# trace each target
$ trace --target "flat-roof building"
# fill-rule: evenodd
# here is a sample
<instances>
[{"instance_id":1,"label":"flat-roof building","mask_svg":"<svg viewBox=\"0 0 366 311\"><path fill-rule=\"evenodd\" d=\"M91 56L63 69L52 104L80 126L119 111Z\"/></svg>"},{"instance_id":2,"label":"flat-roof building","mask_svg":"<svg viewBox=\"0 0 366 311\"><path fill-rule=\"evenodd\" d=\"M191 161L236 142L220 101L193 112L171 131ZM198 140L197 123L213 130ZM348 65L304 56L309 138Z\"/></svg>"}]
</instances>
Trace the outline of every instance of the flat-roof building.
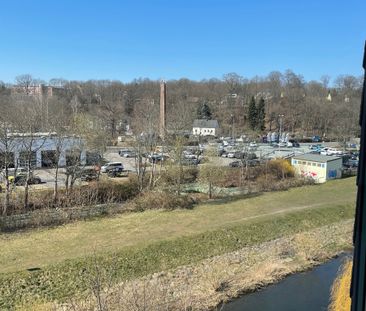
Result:
<instances>
[{"instance_id":1,"label":"flat-roof building","mask_svg":"<svg viewBox=\"0 0 366 311\"><path fill-rule=\"evenodd\" d=\"M298 176L307 177L313 178L317 183L323 183L331 179L341 178L342 174L342 157L320 155L316 154L304 154L302 155L296 156L291 159L291 163L294 168L296 173Z\"/></svg>"}]
</instances>

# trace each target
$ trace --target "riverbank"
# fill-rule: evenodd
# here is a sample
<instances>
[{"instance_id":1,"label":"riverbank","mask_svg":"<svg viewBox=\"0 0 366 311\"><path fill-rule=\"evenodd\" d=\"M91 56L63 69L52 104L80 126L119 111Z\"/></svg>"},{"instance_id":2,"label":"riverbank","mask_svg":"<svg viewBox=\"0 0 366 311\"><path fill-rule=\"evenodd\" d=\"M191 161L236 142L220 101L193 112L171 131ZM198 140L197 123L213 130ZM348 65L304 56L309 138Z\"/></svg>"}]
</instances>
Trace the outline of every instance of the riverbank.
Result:
<instances>
[{"instance_id":1,"label":"riverbank","mask_svg":"<svg viewBox=\"0 0 366 311\"><path fill-rule=\"evenodd\" d=\"M353 220L347 220L255 245L246 247L236 251L203 260L196 264L182 266L178 268L151 274L146 276L114 285L96 291L95 288L89 296L75 301L56 305L43 305L47 311L55 308L59 310L93 310L100 304L111 310L119 310L123 311L132 310L214 310L223 303L227 302L240 295L258 290L260 288L279 281L288 275L309 269L324 262L346 250L351 249L352 241ZM96 274L94 280L102 277Z\"/></svg>"},{"instance_id":2,"label":"riverbank","mask_svg":"<svg viewBox=\"0 0 366 311\"><path fill-rule=\"evenodd\" d=\"M199 266L201 262L248 248L254 247L245 262L240 264L247 267L247 271L254 271L259 260L254 253L266 253L259 245L323 227L337 224L354 218L354 201L355 193L354 180L339 180L322 185L292 189L285 192L265 193L259 196L232 200L221 200L200 205L192 210L158 211L150 211L70 224L59 227L0 235L0 309L14 310L14 306L21 304L28 305L36 301L66 303L73 299L80 301L88 300L87 296L97 288L98 297L103 296L100 291L107 292L122 282L131 282L162 271L174 271L187 266ZM302 245L312 245L311 249L317 249L317 236L311 240L295 238L298 246L294 250L291 243L287 243L289 247L282 249L281 259L290 260L292 254L297 254ZM229 281L222 282L215 274L215 270L226 270L219 267L212 270L210 264L203 274L207 280L211 274L218 286L212 286L215 293L221 293L232 287L227 285ZM339 238L336 233L330 246L335 245L335 253L344 248L339 243ZM197 291L186 285L187 291L199 296ZM169 301L177 299L169 296ZM325 257L333 255L329 252Z\"/></svg>"}]
</instances>

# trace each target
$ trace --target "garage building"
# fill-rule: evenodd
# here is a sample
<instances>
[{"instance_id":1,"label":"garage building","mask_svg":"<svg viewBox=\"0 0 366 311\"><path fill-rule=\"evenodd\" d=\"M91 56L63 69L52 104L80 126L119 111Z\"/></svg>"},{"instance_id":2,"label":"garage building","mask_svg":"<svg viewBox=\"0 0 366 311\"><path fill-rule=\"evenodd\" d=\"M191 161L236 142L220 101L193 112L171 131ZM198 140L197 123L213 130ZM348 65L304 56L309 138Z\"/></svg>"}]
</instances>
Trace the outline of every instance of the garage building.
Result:
<instances>
[{"instance_id":1,"label":"garage building","mask_svg":"<svg viewBox=\"0 0 366 311\"><path fill-rule=\"evenodd\" d=\"M68 136L60 137L53 133L33 133L32 135L25 133L10 133L9 135L12 146L8 150L13 163L10 164L10 167L23 167L27 166L27 160L31 151L31 165L34 167L41 168L54 167L58 161L59 166L62 167L70 165L73 163L87 164L87 158L88 154L84 148L85 144L84 140L76 136ZM2 162L3 157L2 155L5 151L5 147L0 144L0 168L4 166ZM60 157L57 156L57 149L60 153Z\"/></svg>"}]
</instances>

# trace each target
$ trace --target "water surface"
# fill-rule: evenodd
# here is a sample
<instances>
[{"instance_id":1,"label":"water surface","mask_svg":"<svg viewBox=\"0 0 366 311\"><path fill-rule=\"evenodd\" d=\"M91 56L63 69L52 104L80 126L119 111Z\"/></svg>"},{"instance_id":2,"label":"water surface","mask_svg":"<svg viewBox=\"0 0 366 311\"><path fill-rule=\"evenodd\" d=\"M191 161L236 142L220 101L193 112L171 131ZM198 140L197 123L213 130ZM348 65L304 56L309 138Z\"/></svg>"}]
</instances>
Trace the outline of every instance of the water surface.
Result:
<instances>
[{"instance_id":1,"label":"water surface","mask_svg":"<svg viewBox=\"0 0 366 311\"><path fill-rule=\"evenodd\" d=\"M332 284L336 277L339 268L348 255L343 255L326 263L306 272L293 275L286 278L277 284L271 285L257 292L245 295L224 306L223 311L310 311L327 310L329 303L330 292Z\"/></svg>"}]
</instances>

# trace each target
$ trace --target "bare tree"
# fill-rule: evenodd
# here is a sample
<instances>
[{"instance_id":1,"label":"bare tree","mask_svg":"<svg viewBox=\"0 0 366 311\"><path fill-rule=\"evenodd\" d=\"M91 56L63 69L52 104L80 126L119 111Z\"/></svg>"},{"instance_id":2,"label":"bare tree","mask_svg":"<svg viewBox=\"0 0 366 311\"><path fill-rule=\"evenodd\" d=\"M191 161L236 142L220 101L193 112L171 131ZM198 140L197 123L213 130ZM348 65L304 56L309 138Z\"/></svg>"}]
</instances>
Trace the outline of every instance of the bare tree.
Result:
<instances>
[{"instance_id":1,"label":"bare tree","mask_svg":"<svg viewBox=\"0 0 366 311\"><path fill-rule=\"evenodd\" d=\"M5 186L5 198L4 207L2 212L5 216L10 205L10 197L11 187L9 177L9 168L14 167L14 152L16 151L17 143L15 137L11 133L13 129L14 125L14 115L9 107L10 102L8 98L0 97L0 108L2 112L0 115L0 164L1 174L3 178Z\"/></svg>"},{"instance_id":2,"label":"bare tree","mask_svg":"<svg viewBox=\"0 0 366 311\"><path fill-rule=\"evenodd\" d=\"M18 160L24 165L27 171L26 177L24 183L25 190L24 193L24 208L27 209L29 204L29 186L31 178L32 178L33 170L37 163L37 153L43 146L49 135L49 133L40 133L41 125L43 124L42 115L42 98L29 97L15 103L14 111L17 113L17 123L15 128L18 132L18 136L21 141L21 152Z\"/></svg>"}]
</instances>

